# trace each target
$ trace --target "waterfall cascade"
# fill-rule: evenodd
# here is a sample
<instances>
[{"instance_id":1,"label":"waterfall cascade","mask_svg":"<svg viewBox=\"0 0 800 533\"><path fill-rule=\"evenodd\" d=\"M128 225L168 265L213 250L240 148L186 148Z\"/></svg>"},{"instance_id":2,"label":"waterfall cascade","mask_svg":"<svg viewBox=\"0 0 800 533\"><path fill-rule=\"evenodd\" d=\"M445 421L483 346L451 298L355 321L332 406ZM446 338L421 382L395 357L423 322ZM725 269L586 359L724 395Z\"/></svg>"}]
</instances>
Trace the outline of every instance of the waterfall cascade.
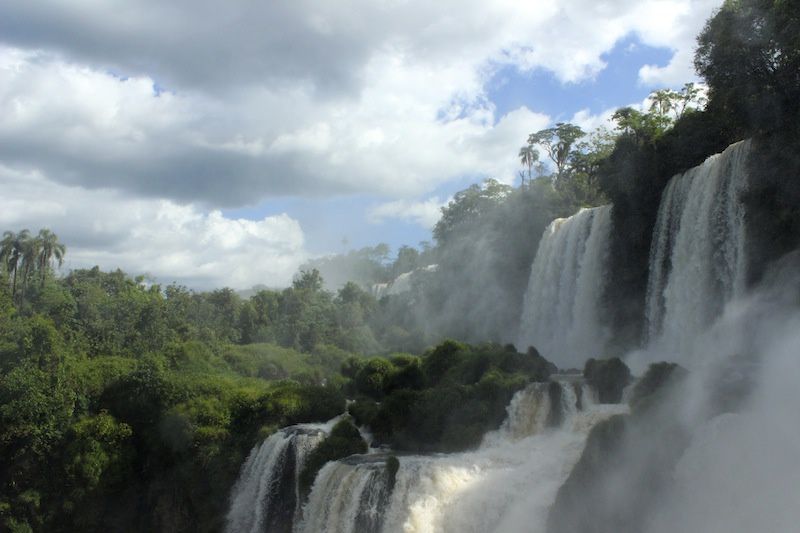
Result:
<instances>
[{"instance_id":1,"label":"waterfall cascade","mask_svg":"<svg viewBox=\"0 0 800 533\"><path fill-rule=\"evenodd\" d=\"M379 454L353 457L328 464L320 471L303 512L304 520L295 531L362 532L516 532L543 531L547 513L557 491L581 453L587 433L595 423L612 415L628 411L625 405L599 405L594 402L595 393L576 377L560 377L549 383L534 383L514 396L507 409L508 418L500 429L486 436L483 445L476 451L454 454L399 456L399 465L394 486L390 488L385 457Z\"/></svg>"},{"instance_id":2,"label":"waterfall cascade","mask_svg":"<svg viewBox=\"0 0 800 533\"><path fill-rule=\"evenodd\" d=\"M399 456L399 469L391 475L387 455L380 453L351 457L325 465L318 474L305 505L300 507L296 478L307 453L325 436L321 427L300 426L279 431L252 452L233 491L227 531L372 532L545 532L548 513L557 493L583 452L589 432L601 420L627 412L627 405L597 404L597 395L578 375L557 375L546 383L534 383L516 393L507 407L507 418L499 429L486 435L480 448L465 453ZM672 354L692 352L685 348L721 313L723 305L744 293L746 272L744 215L739 196L747 181L745 165L750 143L743 141L670 181L662 197L651 248L646 317L651 342L668 348ZM534 345L561 366L582 364L588 357L600 355L610 335L600 319L611 224L611 206L581 210L571 218L554 220L543 234L531 271L521 324L520 346ZM747 340L736 338L728 352L737 353ZM689 463L682 475L694 474Z\"/></svg>"},{"instance_id":3,"label":"waterfall cascade","mask_svg":"<svg viewBox=\"0 0 800 533\"><path fill-rule=\"evenodd\" d=\"M313 533L323 531L347 533L378 533L382 530L383 520L391 491L389 475L386 465L386 456L376 455L363 455L329 463L323 467L319 473L304 511L305 520L295 527L295 531Z\"/></svg>"},{"instance_id":4,"label":"waterfall cascade","mask_svg":"<svg viewBox=\"0 0 800 533\"><path fill-rule=\"evenodd\" d=\"M307 456L324 438L329 427L325 425L303 424L282 429L269 437L261 444L254 447L242 468L239 479L233 489L226 527L227 533L250 533L291 531L291 525L300 512L300 496L298 490L298 477Z\"/></svg>"},{"instance_id":5,"label":"waterfall cascade","mask_svg":"<svg viewBox=\"0 0 800 533\"><path fill-rule=\"evenodd\" d=\"M742 141L727 148L723 153L710 157L703 164L672 178L663 194L652 241L646 307L647 338L674 352L685 352L688 344L720 314L724 305L744 291L746 274L745 223L740 194L747 182L746 161L751 142Z\"/></svg>"},{"instance_id":6,"label":"waterfall cascade","mask_svg":"<svg viewBox=\"0 0 800 533\"><path fill-rule=\"evenodd\" d=\"M438 264L431 264L399 275L393 280L388 283L381 283L375 284L370 287L370 291L375 298L379 300L385 296L395 296L410 291L412 288L414 278L421 273L425 273L436 272L438 268Z\"/></svg>"},{"instance_id":7,"label":"waterfall cascade","mask_svg":"<svg viewBox=\"0 0 800 533\"><path fill-rule=\"evenodd\" d=\"M608 253L608 244L611 228L611 205L581 210L572 217L554 220L545 231L540 242L532 267L520 324L519 346L534 346L546 357L561 367L581 364L590 357L601 355L610 333L601 320L601 306Z\"/></svg>"}]
</instances>

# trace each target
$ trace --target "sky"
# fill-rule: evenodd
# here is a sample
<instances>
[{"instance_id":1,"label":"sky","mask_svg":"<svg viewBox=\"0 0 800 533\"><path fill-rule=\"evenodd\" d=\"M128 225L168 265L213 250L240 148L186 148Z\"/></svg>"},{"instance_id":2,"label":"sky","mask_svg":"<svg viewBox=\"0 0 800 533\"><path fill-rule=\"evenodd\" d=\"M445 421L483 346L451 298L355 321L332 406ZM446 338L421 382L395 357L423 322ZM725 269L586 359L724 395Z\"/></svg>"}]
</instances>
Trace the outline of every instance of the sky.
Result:
<instances>
[{"instance_id":1,"label":"sky","mask_svg":"<svg viewBox=\"0 0 800 533\"><path fill-rule=\"evenodd\" d=\"M529 134L560 121L572 121L588 131L604 124L617 107L642 104L651 90L697 81L692 66L695 37L721 0L412 1L408 0L273 1L149 0L4 0L0 12L0 230L51 228L68 247L63 271L97 265L201 290L218 287L287 286L300 265L310 258L386 242L394 248L427 240L442 206L458 191L489 176L513 184L519 167L517 153Z\"/></svg>"}]
</instances>

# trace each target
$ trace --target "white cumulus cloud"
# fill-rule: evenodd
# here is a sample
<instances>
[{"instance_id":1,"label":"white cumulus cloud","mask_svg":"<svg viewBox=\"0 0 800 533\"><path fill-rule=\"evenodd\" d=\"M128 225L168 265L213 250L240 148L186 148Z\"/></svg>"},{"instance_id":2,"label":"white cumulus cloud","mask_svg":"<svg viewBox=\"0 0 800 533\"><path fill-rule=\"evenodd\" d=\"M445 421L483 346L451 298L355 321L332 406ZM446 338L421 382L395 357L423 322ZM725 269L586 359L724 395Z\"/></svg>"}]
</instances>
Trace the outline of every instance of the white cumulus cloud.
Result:
<instances>
[{"instance_id":1,"label":"white cumulus cloud","mask_svg":"<svg viewBox=\"0 0 800 533\"><path fill-rule=\"evenodd\" d=\"M299 223L285 214L264 217L260 220L230 219L217 210L206 212L193 205L180 205L168 200L125 198L115 191L105 190L86 191L78 187L57 184L35 171L21 172L0 166L0 181L4 194L0 199L0 226L11 230L51 228L68 247L64 269L86 268L98 265L105 269L120 268L129 273L150 275L162 283L176 282L203 289L219 287L248 288L256 284L283 286L289 284L297 268L309 257L304 248L304 235Z\"/></svg>"}]
</instances>

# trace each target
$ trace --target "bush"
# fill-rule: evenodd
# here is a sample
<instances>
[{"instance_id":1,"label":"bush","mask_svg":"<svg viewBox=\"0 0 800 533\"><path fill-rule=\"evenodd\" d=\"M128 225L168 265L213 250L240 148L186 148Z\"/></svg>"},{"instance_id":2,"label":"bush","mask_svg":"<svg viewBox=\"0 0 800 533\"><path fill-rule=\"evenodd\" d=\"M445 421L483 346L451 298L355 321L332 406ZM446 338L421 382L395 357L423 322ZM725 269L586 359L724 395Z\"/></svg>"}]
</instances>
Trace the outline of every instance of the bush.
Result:
<instances>
[{"instance_id":1,"label":"bush","mask_svg":"<svg viewBox=\"0 0 800 533\"><path fill-rule=\"evenodd\" d=\"M367 445L363 440L358 430L350 420L345 419L337 423L333 428L330 433L308 457L299 479L301 493L305 494L309 492L318 472L327 462L332 461L353 455L366 453Z\"/></svg>"},{"instance_id":2,"label":"bush","mask_svg":"<svg viewBox=\"0 0 800 533\"><path fill-rule=\"evenodd\" d=\"M359 370L355 378L356 392L378 400L384 396L385 390L394 371L393 365L385 359L379 358L373 358L368 361L364 367Z\"/></svg>"}]
</instances>

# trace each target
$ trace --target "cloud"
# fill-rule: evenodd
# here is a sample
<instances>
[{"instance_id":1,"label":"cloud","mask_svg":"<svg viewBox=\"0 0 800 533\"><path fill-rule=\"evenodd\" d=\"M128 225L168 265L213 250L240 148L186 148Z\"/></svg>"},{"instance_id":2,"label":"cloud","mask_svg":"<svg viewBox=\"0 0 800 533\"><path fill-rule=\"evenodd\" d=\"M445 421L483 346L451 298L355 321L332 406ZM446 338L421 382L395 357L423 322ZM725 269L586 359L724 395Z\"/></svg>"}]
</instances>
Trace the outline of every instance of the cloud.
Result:
<instances>
[{"instance_id":1,"label":"cloud","mask_svg":"<svg viewBox=\"0 0 800 533\"><path fill-rule=\"evenodd\" d=\"M693 59L697 36L702 30L706 22L721 5L720 0L696 0L664 9L662 15L649 20L653 27L643 33L649 37L648 44L669 47L675 52L667 66L643 65L639 72L639 79L645 86L660 87L675 87L698 79L694 72Z\"/></svg>"},{"instance_id":2,"label":"cloud","mask_svg":"<svg viewBox=\"0 0 800 533\"><path fill-rule=\"evenodd\" d=\"M368 220L372 223L380 224L388 220L395 219L409 221L430 230L438 221L441 215L441 210L450 200L441 201L438 197L433 197L425 200L417 201L403 199L380 204L369 209L367 214Z\"/></svg>"},{"instance_id":3,"label":"cloud","mask_svg":"<svg viewBox=\"0 0 800 533\"><path fill-rule=\"evenodd\" d=\"M688 78L695 31L718 1L677 0L532 2L470 0L433 2L345 0L334 4L302 0L283 2L180 0L173 2L83 2L10 0L0 3L0 182L1 228L50 226L69 245L71 266L117 267L200 286L288 283L295 266L305 257L302 228L285 214L252 221L226 219L218 209L261 205L275 197L380 196L387 202L368 211L372 221L400 218L429 228L438 214L434 190L450 190L454 183L491 177L512 184L519 166L516 155L528 134L548 126L552 118L536 111L535 102L500 116L487 91L496 73L509 67L521 70L545 69L565 84L589 80L605 67L603 56L621 39L633 34L646 45L671 47L676 53L667 67L645 66L639 74L645 84ZM600 120L580 113L575 118L583 125Z\"/></svg>"},{"instance_id":4,"label":"cloud","mask_svg":"<svg viewBox=\"0 0 800 533\"><path fill-rule=\"evenodd\" d=\"M167 200L131 199L109 190L87 190L54 183L36 171L21 172L0 165L0 186L4 192L0 200L0 227L18 231L26 227L35 232L40 228L52 228L67 246L65 269L99 266L106 270L120 268L131 274L149 274L162 283L177 282L201 289L220 287L248 288L256 284L283 286L289 284L295 271L308 257L304 247L304 235L299 223L285 214L266 217L257 221L227 218L215 209L207 213L192 205L180 205Z\"/></svg>"},{"instance_id":5,"label":"cloud","mask_svg":"<svg viewBox=\"0 0 800 533\"><path fill-rule=\"evenodd\" d=\"M267 197L370 193L399 197L419 197L464 174L489 175L508 182L515 176L514 153L541 115L497 116L484 88L498 68L512 64L521 70L545 68L566 83L590 78L605 66L602 57L621 38L634 32L644 43L676 49L669 76L689 75L682 59L693 45L693 35L679 25L704 20L713 3L675 0L539 3L466 1L428 3L352 0L332 5L305 0L278 3L227 2L223 8L212 1L78 4L47 0L39 2L9 1L0 10L0 106L0 161L15 168L40 170L57 182L91 188L111 188L139 195L218 207L252 205ZM665 76L649 66L641 75L649 84Z\"/></svg>"}]
</instances>

